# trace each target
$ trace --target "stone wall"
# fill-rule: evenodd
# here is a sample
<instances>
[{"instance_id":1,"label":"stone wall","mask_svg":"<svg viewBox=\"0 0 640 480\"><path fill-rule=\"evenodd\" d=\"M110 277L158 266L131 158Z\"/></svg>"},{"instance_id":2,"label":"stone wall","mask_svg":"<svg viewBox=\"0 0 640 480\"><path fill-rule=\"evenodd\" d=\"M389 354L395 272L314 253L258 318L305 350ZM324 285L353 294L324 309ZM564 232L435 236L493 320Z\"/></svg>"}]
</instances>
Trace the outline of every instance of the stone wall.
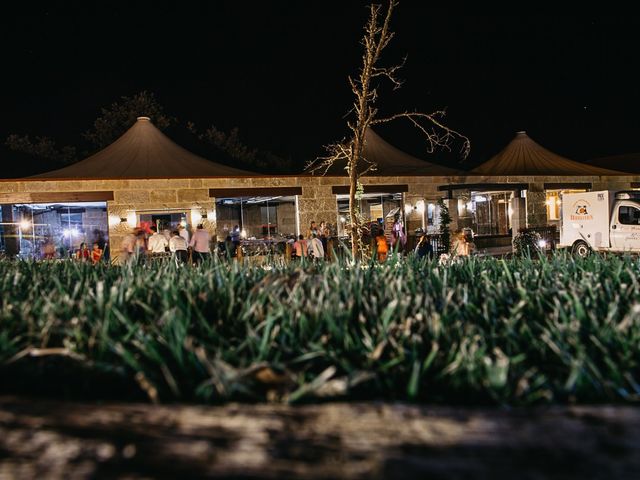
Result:
<instances>
[{"instance_id":1,"label":"stone wall","mask_svg":"<svg viewBox=\"0 0 640 480\"><path fill-rule=\"evenodd\" d=\"M115 255L123 237L131 228L126 222L121 222L130 212L154 209L158 211L179 209L189 212L196 219L206 213L206 219L200 220L213 235L216 231L215 198L209 197L209 188L229 188L286 187L299 186L303 190L298 199L300 227L303 234L308 230L311 221L335 223L338 217L336 198L332 191L333 185L348 185L347 177L310 177L284 176L280 177L166 179L98 180L34 180L0 181L0 203L28 202L28 194L39 192L71 192L114 191L114 199L108 203L110 241ZM526 201L526 221L528 226L543 225L547 224L544 182L591 182L594 189L624 190L630 188L631 182L640 182L640 176L629 175L612 177L547 177L485 176L431 177L368 177L361 179L364 185L408 185L408 191L405 195L405 204L413 207L407 217L407 226L410 234L417 228L422 226L422 214L416 207L421 200L425 207L448 193L438 190L439 186L453 184L510 183L525 183L529 185ZM453 216L457 216L457 208L451 208Z\"/></svg>"}]
</instances>

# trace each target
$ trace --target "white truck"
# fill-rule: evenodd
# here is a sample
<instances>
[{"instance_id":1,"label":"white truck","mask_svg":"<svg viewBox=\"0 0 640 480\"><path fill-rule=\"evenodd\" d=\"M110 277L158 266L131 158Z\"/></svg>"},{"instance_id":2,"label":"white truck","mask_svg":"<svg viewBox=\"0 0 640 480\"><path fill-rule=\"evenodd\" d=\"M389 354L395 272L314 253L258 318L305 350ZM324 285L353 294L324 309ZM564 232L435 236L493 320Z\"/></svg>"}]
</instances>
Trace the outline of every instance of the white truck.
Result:
<instances>
[{"instance_id":1,"label":"white truck","mask_svg":"<svg viewBox=\"0 0 640 480\"><path fill-rule=\"evenodd\" d=\"M570 248L573 254L585 257L592 251L628 252L640 252L640 191L595 191L580 193L567 193L562 196L562 215L559 247Z\"/></svg>"}]
</instances>

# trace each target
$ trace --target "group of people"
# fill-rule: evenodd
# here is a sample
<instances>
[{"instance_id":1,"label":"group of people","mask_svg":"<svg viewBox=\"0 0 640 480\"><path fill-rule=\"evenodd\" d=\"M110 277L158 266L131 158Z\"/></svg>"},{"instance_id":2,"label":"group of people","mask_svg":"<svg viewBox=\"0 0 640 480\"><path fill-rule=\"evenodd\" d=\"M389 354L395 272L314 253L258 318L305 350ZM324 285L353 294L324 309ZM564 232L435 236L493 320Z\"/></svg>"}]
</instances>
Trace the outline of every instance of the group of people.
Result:
<instances>
[{"instance_id":1,"label":"group of people","mask_svg":"<svg viewBox=\"0 0 640 480\"><path fill-rule=\"evenodd\" d=\"M312 220L306 236L300 234L293 244L292 257L299 260L306 258L318 261L329 257L329 247L328 243L331 234L330 229L327 223L323 221L318 225Z\"/></svg>"},{"instance_id":2,"label":"group of people","mask_svg":"<svg viewBox=\"0 0 640 480\"><path fill-rule=\"evenodd\" d=\"M104 260L108 260L108 243L104 233L96 228L93 232L93 239L88 243L82 240L77 249L71 246L65 247L57 245L51 235L47 235L42 242L41 247L41 258L45 260L52 260L62 258L69 258L74 260L90 262L94 265Z\"/></svg>"},{"instance_id":3,"label":"group of people","mask_svg":"<svg viewBox=\"0 0 640 480\"><path fill-rule=\"evenodd\" d=\"M100 243L94 242L90 250L86 242L82 242L79 248L76 252L74 258L77 260L89 262L90 261L94 266L102 260L104 253L104 249L100 248Z\"/></svg>"},{"instance_id":4,"label":"group of people","mask_svg":"<svg viewBox=\"0 0 640 480\"><path fill-rule=\"evenodd\" d=\"M387 238L383 229L379 229L375 239L375 243L376 255L379 262L384 262L387 258L390 250L400 251L400 247L404 248L406 241L403 243L398 241L396 243L392 240L391 245L387 242ZM414 250L415 255L421 258L429 257L428 258L433 257L434 251L433 246L429 238L426 234L423 234L417 244Z\"/></svg>"},{"instance_id":5,"label":"group of people","mask_svg":"<svg viewBox=\"0 0 640 480\"><path fill-rule=\"evenodd\" d=\"M147 258L163 257L169 254L180 264L185 264L191 261L196 264L200 264L210 256L210 234L200 223L191 236L183 225L172 231L166 230L160 233L154 224L147 230L138 226L124 238L121 245L121 262L125 263L134 259L142 261Z\"/></svg>"},{"instance_id":6,"label":"group of people","mask_svg":"<svg viewBox=\"0 0 640 480\"><path fill-rule=\"evenodd\" d=\"M175 230L159 232L156 226L152 226L147 230L138 226L124 238L121 247L121 261L126 262L134 258L141 260L150 257L171 255L178 264L192 263L199 264L211 256L209 232L200 223L191 236L183 226ZM300 234L293 242L291 250L291 257L298 260L305 259L320 261L329 258L331 231L327 223L323 221L319 225L312 221L305 235ZM393 226L389 240L382 225L378 225L372 241L374 255L379 262L384 262L391 251L405 252L407 238L401 223L397 219ZM472 254L476 248L469 232L462 230L454 235L451 251L455 256L464 256ZM422 233L413 251L418 258L433 258L434 248L428 235ZM240 228L236 224L231 235L228 235L222 247L227 256L235 257L240 244ZM90 251L84 242L76 256L83 260L90 260L94 263L100 262L102 251L97 243Z\"/></svg>"}]
</instances>

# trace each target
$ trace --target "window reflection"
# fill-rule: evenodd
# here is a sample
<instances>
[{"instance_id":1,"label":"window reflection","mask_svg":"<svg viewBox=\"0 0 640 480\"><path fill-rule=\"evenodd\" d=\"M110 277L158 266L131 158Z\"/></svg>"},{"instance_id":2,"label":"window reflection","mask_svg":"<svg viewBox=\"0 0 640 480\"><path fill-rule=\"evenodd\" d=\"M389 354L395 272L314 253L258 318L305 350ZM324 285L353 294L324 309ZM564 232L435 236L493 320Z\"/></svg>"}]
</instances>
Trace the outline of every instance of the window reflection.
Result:
<instances>
[{"instance_id":1,"label":"window reflection","mask_svg":"<svg viewBox=\"0 0 640 480\"><path fill-rule=\"evenodd\" d=\"M404 224L403 193L364 193L359 201L359 207L364 227L375 223L383 227L390 242L392 228L396 218L396 214L400 216L400 221ZM349 195L337 195L338 213L338 237L345 237L350 235L351 229L349 201Z\"/></svg>"},{"instance_id":2,"label":"window reflection","mask_svg":"<svg viewBox=\"0 0 640 480\"><path fill-rule=\"evenodd\" d=\"M2 217L0 224L0 254L10 258L34 259L51 258L73 258L83 242L90 246L95 242L104 250L107 243L108 230L107 209L106 202L78 202L72 203L38 204L7 204L0 206Z\"/></svg>"},{"instance_id":3,"label":"window reflection","mask_svg":"<svg viewBox=\"0 0 640 480\"><path fill-rule=\"evenodd\" d=\"M241 244L247 255L262 253L267 249L275 247L277 251L284 250L284 244L288 241L293 241L299 232L296 196L247 196L244 197L216 198L216 207L217 237L218 242L232 241L237 244Z\"/></svg>"}]
</instances>

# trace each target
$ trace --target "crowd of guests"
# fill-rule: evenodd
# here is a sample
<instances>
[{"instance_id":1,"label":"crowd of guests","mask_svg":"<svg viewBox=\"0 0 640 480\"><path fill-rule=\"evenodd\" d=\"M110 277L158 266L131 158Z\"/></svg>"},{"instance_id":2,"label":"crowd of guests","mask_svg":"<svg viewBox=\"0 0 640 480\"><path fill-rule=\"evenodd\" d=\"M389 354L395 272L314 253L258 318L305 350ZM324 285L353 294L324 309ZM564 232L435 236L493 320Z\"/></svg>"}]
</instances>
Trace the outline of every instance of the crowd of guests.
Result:
<instances>
[{"instance_id":1,"label":"crowd of guests","mask_svg":"<svg viewBox=\"0 0 640 480\"><path fill-rule=\"evenodd\" d=\"M318 225L312 220L306 236L300 234L293 244L292 253L292 258L297 260L304 259L320 260L331 259L334 246L326 222L322 222ZM370 246L372 255L380 262L385 262L390 252L406 253L407 241L406 233L398 215L396 215L389 237L388 237L382 224L375 223L369 226L371 239ZM413 252L420 258L433 257L434 249L429 237L423 232Z\"/></svg>"},{"instance_id":2,"label":"crowd of guests","mask_svg":"<svg viewBox=\"0 0 640 480\"><path fill-rule=\"evenodd\" d=\"M141 262L148 258L165 257L169 254L180 264L192 262L196 264L201 263L210 256L210 234L200 223L192 234L182 225L171 231L167 229L160 233L154 224L148 228L136 227L123 239L120 250L121 263L125 263L135 259Z\"/></svg>"},{"instance_id":3,"label":"crowd of guests","mask_svg":"<svg viewBox=\"0 0 640 480\"><path fill-rule=\"evenodd\" d=\"M123 240L120 252L122 262L127 262L135 258L142 262L147 258L172 256L178 264L200 264L211 256L211 240L209 232L200 223L191 235L183 225L172 231L166 230L160 233L155 225L147 229L139 227L130 232ZM295 260L305 259L315 261L331 260L334 254L335 245L330 226L325 221L318 223L312 221L305 235L301 234L287 245L285 255ZM397 217L388 236L383 224L371 225L371 255L380 262L386 261L391 251L406 255L407 239L404 228ZM453 235L451 253L455 256L465 256L473 254L475 250L472 235L469 231L460 230ZM237 224L220 246L221 253L227 257L239 257L241 248L240 229ZM423 232L418 232L418 240L413 252L419 258L433 258L435 254L434 247L428 235ZM78 258L96 263L100 260L101 250L96 244L91 251L84 243L78 253Z\"/></svg>"}]
</instances>

